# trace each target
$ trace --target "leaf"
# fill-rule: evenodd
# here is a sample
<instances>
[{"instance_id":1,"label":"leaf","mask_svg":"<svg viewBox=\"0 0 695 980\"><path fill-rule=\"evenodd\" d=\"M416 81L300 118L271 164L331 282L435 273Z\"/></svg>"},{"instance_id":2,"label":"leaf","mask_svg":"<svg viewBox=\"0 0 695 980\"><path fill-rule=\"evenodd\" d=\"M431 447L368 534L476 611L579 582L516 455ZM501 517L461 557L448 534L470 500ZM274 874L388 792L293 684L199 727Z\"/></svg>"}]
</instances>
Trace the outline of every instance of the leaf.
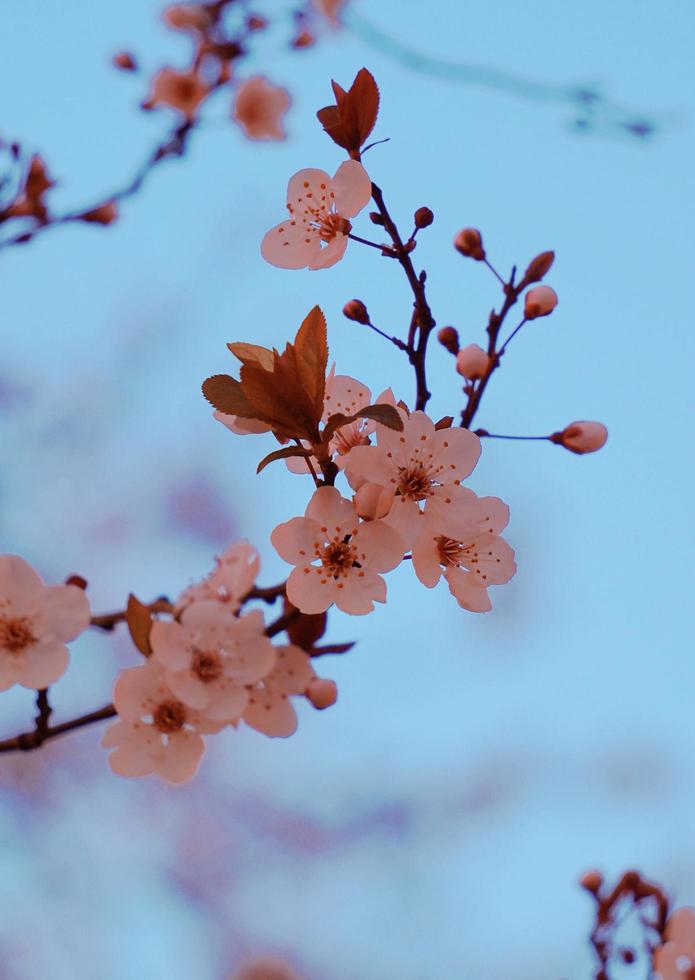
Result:
<instances>
[{"instance_id":1,"label":"leaf","mask_svg":"<svg viewBox=\"0 0 695 980\"><path fill-rule=\"evenodd\" d=\"M268 423L277 434L289 438L307 438L301 417L292 398L292 392L286 390L287 386L277 371L267 372L254 363L249 362L241 367L241 383L244 394L252 406L257 417Z\"/></svg>"},{"instance_id":2,"label":"leaf","mask_svg":"<svg viewBox=\"0 0 695 980\"><path fill-rule=\"evenodd\" d=\"M263 347L249 343L239 342L234 343L228 343L227 347L234 356L243 363L256 363L268 371L272 370L273 364L273 352Z\"/></svg>"},{"instance_id":3,"label":"leaf","mask_svg":"<svg viewBox=\"0 0 695 980\"><path fill-rule=\"evenodd\" d=\"M295 338L294 346L301 383L312 402L317 424L323 412L325 389L325 380L328 358L326 319L318 304L311 310L302 323Z\"/></svg>"},{"instance_id":4,"label":"leaf","mask_svg":"<svg viewBox=\"0 0 695 980\"><path fill-rule=\"evenodd\" d=\"M379 91L373 75L363 67L356 76L350 88L347 92L333 80L332 85L337 103L318 110L317 116L325 131L336 144L348 150L349 154L358 159L360 150L373 130L378 115L379 103Z\"/></svg>"},{"instance_id":5,"label":"leaf","mask_svg":"<svg viewBox=\"0 0 695 980\"><path fill-rule=\"evenodd\" d=\"M328 418L322 431L321 438L323 443L328 444L337 429L355 420L356 416L352 415L347 415L343 413L335 413Z\"/></svg>"},{"instance_id":6,"label":"leaf","mask_svg":"<svg viewBox=\"0 0 695 980\"><path fill-rule=\"evenodd\" d=\"M215 375L208 378L203 382L202 390L205 397L215 409L224 413L249 418L258 418L257 413L246 397L239 382L230 376L226 375Z\"/></svg>"},{"instance_id":7,"label":"leaf","mask_svg":"<svg viewBox=\"0 0 695 980\"><path fill-rule=\"evenodd\" d=\"M439 430L449 428L453 425L453 416L444 416L435 423L435 430Z\"/></svg>"},{"instance_id":8,"label":"leaf","mask_svg":"<svg viewBox=\"0 0 695 980\"><path fill-rule=\"evenodd\" d=\"M152 615L149 607L138 600L134 595L130 594L128 598L125 619L132 639L137 649L146 656L150 656L152 652L149 637L152 621Z\"/></svg>"},{"instance_id":9,"label":"leaf","mask_svg":"<svg viewBox=\"0 0 695 980\"><path fill-rule=\"evenodd\" d=\"M260 461L257 468L256 473L260 473L267 465L276 460L293 457L301 457L306 458L312 455L312 451L308 449L294 446L295 447L284 447L269 454Z\"/></svg>"},{"instance_id":10,"label":"leaf","mask_svg":"<svg viewBox=\"0 0 695 980\"><path fill-rule=\"evenodd\" d=\"M355 414L355 418L369 418L391 429L398 431L402 431L404 427L402 418L396 407L388 404L374 404L361 409Z\"/></svg>"},{"instance_id":11,"label":"leaf","mask_svg":"<svg viewBox=\"0 0 695 980\"><path fill-rule=\"evenodd\" d=\"M364 144L373 130L378 115L379 105L379 91L374 77L366 68L362 68L358 73L348 94L348 98L354 109L359 132L360 146Z\"/></svg>"}]
</instances>

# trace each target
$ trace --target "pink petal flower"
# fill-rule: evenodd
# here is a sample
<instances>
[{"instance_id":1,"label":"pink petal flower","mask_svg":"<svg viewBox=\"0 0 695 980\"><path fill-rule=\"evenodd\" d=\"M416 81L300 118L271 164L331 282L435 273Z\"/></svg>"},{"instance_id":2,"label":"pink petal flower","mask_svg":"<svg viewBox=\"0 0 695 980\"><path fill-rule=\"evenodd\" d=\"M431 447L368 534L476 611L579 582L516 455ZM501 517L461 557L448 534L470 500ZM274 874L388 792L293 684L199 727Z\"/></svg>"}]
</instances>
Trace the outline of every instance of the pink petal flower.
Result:
<instances>
[{"instance_id":1,"label":"pink petal flower","mask_svg":"<svg viewBox=\"0 0 695 980\"><path fill-rule=\"evenodd\" d=\"M291 104L290 94L286 89L274 85L262 76L256 76L242 82L237 91L233 111L233 118L241 125L247 138L254 140L283 140L286 136L283 126L283 118Z\"/></svg>"},{"instance_id":2,"label":"pink petal flower","mask_svg":"<svg viewBox=\"0 0 695 980\"><path fill-rule=\"evenodd\" d=\"M166 67L160 70L153 78L151 92L143 107L150 109L162 105L166 105L178 112L190 122L196 117L200 105L210 91L209 87L194 69L183 72Z\"/></svg>"},{"instance_id":3,"label":"pink petal flower","mask_svg":"<svg viewBox=\"0 0 695 980\"><path fill-rule=\"evenodd\" d=\"M349 220L363 209L371 197L371 181L363 166L356 161L350 160L342 164L332 179L325 171L309 168L300 171L289 180L287 195L288 219L274 227L265 235L261 247L262 256L273 265L288 269L308 268L313 269L326 268L339 260L345 251L351 226Z\"/></svg>"},{"instance_id":4,"label":"pink petal flower","mask_svg":"<svg viewBox=\"0 0 695 980\"><path fill-rule=\"evenodd\" d=\"M260 557L257 550L247 541L243 540L230 545L216 560L216 567L203 581L188 587L177 600L175 604L177 611L195 601L206 600L216 600L226 605L233 612L239 608L242 599L253 586L260 570Z\"/></svg>"},{"instance_id":5,"label":"pink petal flower","mask_svg":"<svg viewBox=\"0 0 695 980\"><path fill-rule=\"evenodd\" d=\"M303 694L310 683L316 676L312 667L310 657L300 648L293 645L277 647L277 660L275 668L257 685L250 689L248 705L243 714L244 721L253 728L271 737L288 737L293 734L297 726L296 713L288 697L293 694Z\"/></svg>"}]
</instances>

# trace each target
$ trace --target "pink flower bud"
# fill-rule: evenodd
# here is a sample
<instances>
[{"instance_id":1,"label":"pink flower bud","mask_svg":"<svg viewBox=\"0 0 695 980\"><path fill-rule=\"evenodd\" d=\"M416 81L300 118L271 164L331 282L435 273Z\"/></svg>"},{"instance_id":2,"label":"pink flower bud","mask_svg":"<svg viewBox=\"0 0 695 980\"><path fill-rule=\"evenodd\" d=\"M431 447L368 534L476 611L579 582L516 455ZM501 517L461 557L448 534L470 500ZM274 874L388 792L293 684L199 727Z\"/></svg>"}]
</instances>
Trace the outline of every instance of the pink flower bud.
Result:
<instances>
[{"instance_id":1,"label":"pink flower bud","mask_svg":"<svg viewBox=\"0 0 695 980\"><path fill-rule=\"evenodd\" d=\"M486 256L481 234L477 229L471 228L463 228L456 236L454 240L454 247L464 256L473 258L477 261L483 261Z\"/></svg>"},{"instance_id":2,"label":"pink flower bud","mask_svg":"<svg viewBox=\"0 0 695 980\"><path fill-rule=\"evenodd\" d=\"M608 434L607 428L601 423L590 421L578 421L570 424L563 430L551 436L552 441L577 454L585 454L594 452L603 447L607 440Z\"/></svg>"},{"instance_id":3,"label":"pink flower bud","mask_svg":"<svg viewBox=\"0 0 695 980\"><path fill-rule=\"evenodd\" d=\"M367 482L360 487L353 497L353 504L358 515L364 519L374 520L385 517L390 511L393 504L395 494L392 488L386 488L374 483Z\"/></svg>"},{"instance_id":4,"label":"pink flower bud","mask_svg":"<svg viewBox=\"0 0 695 980\"><path fill-rule=\"evenodd\" d=\"M126 51L115 53L112 60L113 65L120 70L125 71L137 71L137 65L135 59L132 54Z\"/></svg>"},{"instance_id":5,"label":"pink flower bud","mask_svg":"<svg viewBox=\"0 0 695 980\"><path fill-rule=\"evenodd\" d=\"M337 684L332 680L319 678L315 678L310 683L307 689L306 696L311 703L316 709L321 710L328 708L336 703L338 695Z\"/></svg>"},{"instance_id":6,"label":"pink flower bud","mask_svg":"<svg viewBox=\"0 0 695 980\"><path fill-rule=\"evenodd\" d=\"M524 276L524 282L529 283L538 282L542 280L553 264L555 255L553 250L541 253L534 258L529 265Z\"/></svg>"},{"instance_id":7,"label":"pink flower bud","mask_svg":"<svg viewBox=\"0 0 695 980\"><path fill-rule=\"evenodd\" d=\"M590 892L596 894L599 890L603 882L603 878L599 871L588 871L580 878L579 883L581 887Z\"/></svg>"},{"instance_id":8,"label":"pink flower bud","mask_svg":"<svg viewBox=\"0 0 695 980\"><path fill-rule=\"evenodd\" d=\"M554 290L548 286L537 286L530 290L525 297L525 307L524 314L527 321L540 317L549 315L558 304L558 297Z\"/></svg>"},{"instance_id":9,"label":"pink flower bud","mask_svg":"<svg viewBox=\"0 0 695 980\"><path fill-rule=\"evenodd\" d=\"M364 303L358 299L354 299L347 302L343 308L343 313L345 317L356 322L366 325L370 324L370 319L368 311Z\"/></svg>"},{"instance_id":10,"label":"pink flower bud","mask_svg":"<svg viewBox=\"0 0 695 980\"><path fill-rule=\"evenodd\" d=\"M422 229L428 227L433 223L434 217L432 210L427 207L419 207L414 214L414 224L417 229Z\"/></svg>"},{"instance_id":11,"label":"pink flower bud","mask_svg":"<svg viewBox=\"0 0 695 980\"><path fill-rule=\"evenodd\" d=\"M490 360L488 355L482 348L475 344L471 344L460 350L457 355L456 362L456 369L458 373L469 380L474 380L482 378L486 373L489 367Z\"/></svg>"},{"instance_id":12,"label":"pink flower bud","mask_svg":"<svg viewBox=\"0 0 695 980\"><path fill-rule=\"evenodd\" d=\"M438 331L437 338L440 344L451 354L456 355L459 350L459 336L457 330L452 326L447 326L442 328Z\"/></svg>"}]
</instances>

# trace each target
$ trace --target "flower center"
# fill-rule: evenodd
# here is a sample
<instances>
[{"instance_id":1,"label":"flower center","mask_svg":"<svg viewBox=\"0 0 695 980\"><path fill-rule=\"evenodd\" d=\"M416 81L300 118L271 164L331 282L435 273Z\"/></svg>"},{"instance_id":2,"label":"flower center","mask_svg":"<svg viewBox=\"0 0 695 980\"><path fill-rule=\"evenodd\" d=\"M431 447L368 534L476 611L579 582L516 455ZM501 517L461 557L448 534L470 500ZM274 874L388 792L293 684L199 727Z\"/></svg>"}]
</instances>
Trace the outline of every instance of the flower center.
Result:
<instances>
[{"instance_id":1,"label":"flower center","mask_svg":"<svg viewBox=\"0 0 695 980\"><path fill-rule=\"evenodd\" d=\"M331 240L338 234L348 235L351 230L352 226L350 222L339 214L326 212L326 213L318 215L316 223L319 230L319 235L322 240L327 242Z\"/></svg>"},{"instance_id":2,"label":"flower center","mask_svg":"<svg viewBox=\"0 0 695 980\"><path fill-rule=\"evenodd\" d=\"M212 650L208 651L204 650L195 651L192 664L192 672L204 683L208 683L219 678L223 670L221 658L219 652Z\"/></svg>"},{"instance_id":3,"label":"flower center","mask_svg":"<svg viewBox=\"0 0 695 980\"><path fill-rule=\"evenodd\" d=\"M363 423L353 424L340 427L335 433L333 438L335 450L341 455L345 455L353 448L357 446L370 444L368 436L363 435Z\"/></svg>"},{"instance_id":4,"label":"flower center","mask_svg":"<svg viewBox=\"0 0 695 980\"><path fill-rule=\"evenodd\" d=\"M416 501L421 501L432 495L432 480L427 470L421 462L415 462L406 467L399 467L399 481L397 489L400 495Z\"/></svg>"},{"instance_id":5,"label":"flower center","mask_svg":"<svg viewBox=\"0 0 695 980\"><path fill-rule=\"evenodd\" d=\"M182 703L173 699L159 704L153 714L153 721L156 728L161 732L167 734L171 734L180 731L183 727L186 720L186 708Z\"/></svg>"},{"instance_id":6,"label":"flower center","mask_svg":"<svg viewBox=\"0 0 695 980\"><path fill-rule=\"evenodd\" d=\"M464 560L469 557L470 551L470 546L465 546L459 541L443 536L439 536L436 540L439 553L440 564L447 567L460 567Z\"/></svg>"},{"instance_id":7,"label":"flower center","mask_svg":"<svg viewBox=\"0 0 695 980\"><path fill-rule=\"evenodd\" d=\"M31 629L30 622L27 617L9 618L0 617L0 647L11 653L18 653L37 640Z\"/></svg>"},{"instance_id":8,"label":"flower center","mask_svg":"<svg viewBox=\"0 0 695 980\"><path fill-rule=\"evenodd\" d=\"M355 557L356 551L354 546L348 541L334 541L324 546L320 551L319 555L326 573L337 579L341 575L345 576L350 569L355 566Z\"/></svg>"}]
</instances>

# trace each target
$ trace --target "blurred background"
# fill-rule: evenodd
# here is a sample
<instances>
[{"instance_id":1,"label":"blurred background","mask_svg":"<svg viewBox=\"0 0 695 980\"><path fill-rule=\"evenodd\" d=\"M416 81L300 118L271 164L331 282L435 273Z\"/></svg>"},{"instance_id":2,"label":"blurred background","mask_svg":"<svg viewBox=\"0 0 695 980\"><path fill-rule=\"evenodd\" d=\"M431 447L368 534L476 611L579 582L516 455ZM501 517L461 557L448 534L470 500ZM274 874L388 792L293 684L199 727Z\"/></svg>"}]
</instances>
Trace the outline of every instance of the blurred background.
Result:
<instances>
[{"instance_id":1,"label":"blurred background","mask_svg":"<svg viewBox=\"0 0 695 980\"><path fill-rule=\"evenodd\" d=\"M314 120L335 78L345 85L366 64L380 83L383 107L366 164L405 231L419 205L432 207L436 223L420 235L415 264L425 269L437 322L458 326L463 343L480 342L499 288L487 269L454 253L450 240L464 224L481 228L491 261L504 273L550 247L558 254L549 281L561 298L554 316L525 326L491 385L476 423L494 431L543 435L579 418L605 421L611 438L600 454L580 458L548 444L487 442L470 486L508 501L519 572L509 585L492 590L493 612L480 617L460 610L444 586L426 592L406 566L389 576L390 603L366 618L331 615L329 639L359 641L353 652L318 664L340 684L340 702L324 714L300 704L300 731L289 740L269 740L247 728L213 738L197 779L180 788L112 776L95 727L56 741L31 754L0 757L0 974L4 980L139 980L143 978L222 980L261 951L284 956L306 980L580 980L591 975L591 905L575 881L590 866L613 876L633 865L664 884L679 903L695 901L695 732L692 639L692 311L692 52L695 18L690 0L551 3L542 0L412 4L351 0L342 30L326 30L312 49L289 50L287 25L270 33L240 73L264 72L294 95L285 144L251 144L229 120L229 95L214 96L185 159L164 164L111 228L68 226L1 254L0 551L21 553L51 582L84 574L95 611L121 608L129 590L144 600L181 591L231 540L247 536L263 553L261 583L272 584L287 571L267 541L275 524L303 511L309 487L278 465L255 477L255 464L273 445L267 437L237 439L214 421L198 387L205 376L234 368L225 342L240 339L281 346L317 301L328 314L331 353L340 371L411 401L414 381L400 352L339 313L346 300L358 295L384 330L405 332L411 300L397 265L354 243L338 266L318 273L277 271L259 257L260 238L283 214L288 175L307 165L334 171L343 157ZM117 4L26 0L6 5L0 80L0 134L42 153L56 179L55 210L91 205L122 185L170 122L169 112L140 112L152 72L166 63L186 67L188 41L164 27L158 0L124 0ZM52 693L57 721L105 704L116 672L138 656L120 633L82 636L73 646L72 668ZM463 401L452 357L433 343L431 415L456 414ZM0 738L30 727L34 698L22 689L1 698ZM109 58L127 47L145 66L141 76L116 73ZM354 232L378 237L364 212ZM279 19L280 3L252 8Z\"/></svg>"}]
</instances>

